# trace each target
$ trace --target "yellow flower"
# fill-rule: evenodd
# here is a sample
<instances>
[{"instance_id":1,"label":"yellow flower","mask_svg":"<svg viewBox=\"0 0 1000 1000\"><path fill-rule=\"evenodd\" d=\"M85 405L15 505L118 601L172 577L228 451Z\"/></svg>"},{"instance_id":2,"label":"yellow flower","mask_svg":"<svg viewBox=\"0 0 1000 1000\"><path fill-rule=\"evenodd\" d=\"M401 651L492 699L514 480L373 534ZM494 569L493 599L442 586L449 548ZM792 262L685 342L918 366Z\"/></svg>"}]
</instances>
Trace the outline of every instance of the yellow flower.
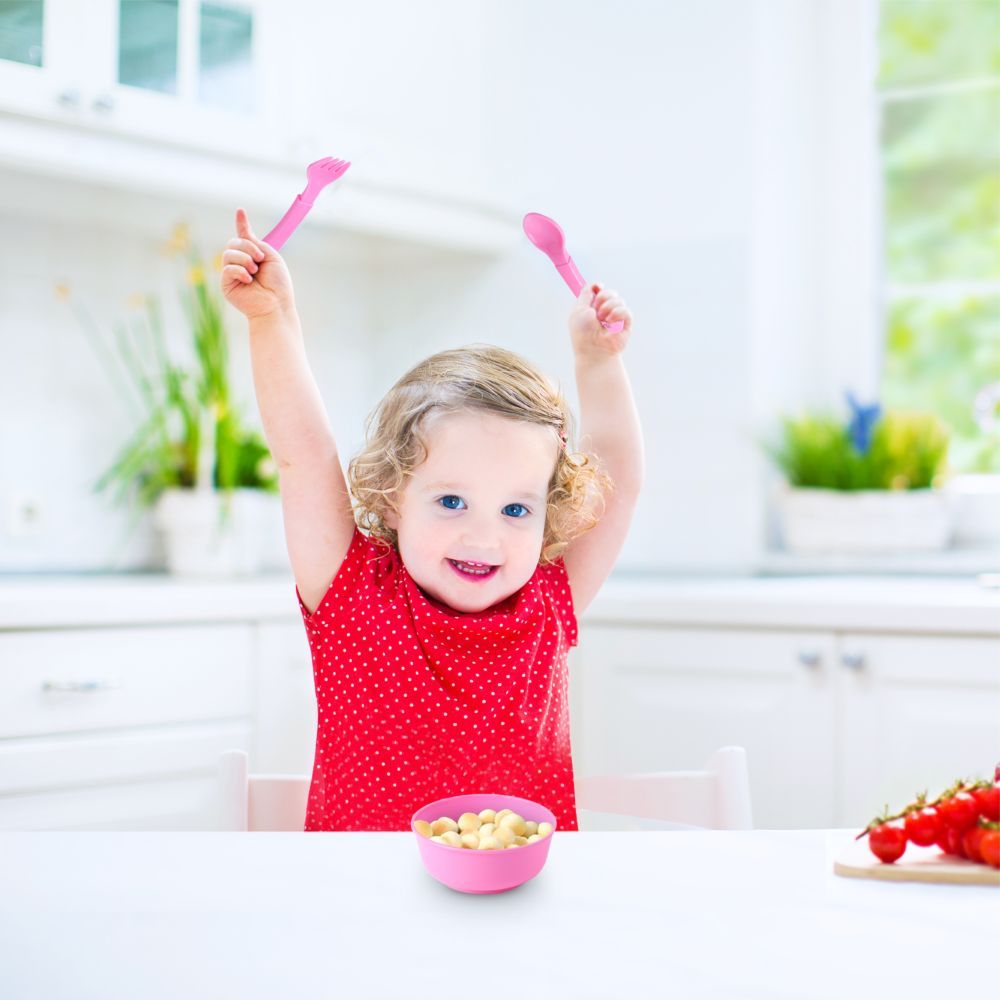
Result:
<instances>
[{"instance_id":1,"label":"yellow flower","mask_svg":"<svg viewBox=\"0 0 1000 1000\"><path fill-rule=\"evenodd\" d=\"M55 296L62 301L66 301L70 296L70 287L68 283L57 283L54 287Z\"/></svg>"},{"instance_id":2,"label":"yellow flower","mask_svg":"<svg viewBox=\"0 0 1000 1000\"><path fill-rule=\"evenodd\" d=\"M144 293L138 292L134 292L127 298L126 302L129 307L139 309L143 308L146 302L146 297Z\"/></svg>"},{"instance_id":3,"label":"yellow flower","mask_svg":"<svg viewBox=\"0 0 1000 1000\"><path fill-rule=\"evenodd\" d=\"M213 267L215 271L221 273L222 267L222 253L216 255L213 262Z\"/></svg>"},{"instance_id":4,"label":"yellow flower","mask_svg":"<svg viewBox=\"0 0 1000 1000\"><path fill-rule=\"evenodd\" d=\"M172 232L170 240L162 247L164 253L172 256L183 252L189 246L189 228L186 222L177 223Z\"/></svg>"},{"instance_id":5,"label":"yellow flower","mask_svg":"<svg viewBox=\"0 0 1000 1000\"><path fill-rule=\"evenodd\" d=\"M203 284L205 279L204 268L200 265L194 265L189 269L188 276L189 283L194 285Z\"/></svg>"}]
</instances>

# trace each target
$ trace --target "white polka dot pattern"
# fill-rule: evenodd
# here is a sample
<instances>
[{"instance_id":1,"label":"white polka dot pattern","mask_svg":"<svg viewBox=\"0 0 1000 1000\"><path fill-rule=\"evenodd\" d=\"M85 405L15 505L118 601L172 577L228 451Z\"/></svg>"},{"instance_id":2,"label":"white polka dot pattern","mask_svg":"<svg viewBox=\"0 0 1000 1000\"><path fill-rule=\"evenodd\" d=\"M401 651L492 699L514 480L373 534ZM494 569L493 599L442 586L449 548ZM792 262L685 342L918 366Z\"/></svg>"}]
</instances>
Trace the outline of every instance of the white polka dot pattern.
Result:
<instances>
[{"instance_id":1,"label":"white polka dot pattern","mask_svg":"<svg viewBox=\"0 0 1000 1000\"><path fill-rule=\"evenodd\" d=\"M578 642L578 627L563 561L538 567L528 583L507 599L479 613L458 612L425 593L411 578L396 551L375 543L356 527L347 556L323 598L311 616L295 587L312 654L318 716L316 750L305 824L305 831L409 830L413 812L437 798L467 793L510 794L541 802L557 816L559 830L578 830L571 754L567 653Z\"/></svg>"}]
</instances>

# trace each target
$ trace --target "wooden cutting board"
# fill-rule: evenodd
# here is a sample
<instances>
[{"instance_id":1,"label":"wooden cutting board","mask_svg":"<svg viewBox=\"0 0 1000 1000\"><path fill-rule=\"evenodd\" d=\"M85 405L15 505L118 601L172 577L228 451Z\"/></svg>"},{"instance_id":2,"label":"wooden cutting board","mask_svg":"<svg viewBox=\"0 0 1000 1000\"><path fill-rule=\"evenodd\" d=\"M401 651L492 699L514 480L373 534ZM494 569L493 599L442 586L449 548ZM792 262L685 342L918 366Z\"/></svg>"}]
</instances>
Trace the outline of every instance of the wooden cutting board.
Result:
<instances>
[{"instance_id":1,"label":"wooden cutting board","mask_svg":"<svg viewBox=\"0 0 1000 1000\"><path fill-rule=\"evenodd\" d=\"M904 855L894 863L883 863L872 854L866 838L858 841L853 841L834 861L834 872L840 876L898 881L987 885L1000 887L1000 870L986 865L944 855L937 847L921 847L908 843Z\"/></svg>"}]
</instances>

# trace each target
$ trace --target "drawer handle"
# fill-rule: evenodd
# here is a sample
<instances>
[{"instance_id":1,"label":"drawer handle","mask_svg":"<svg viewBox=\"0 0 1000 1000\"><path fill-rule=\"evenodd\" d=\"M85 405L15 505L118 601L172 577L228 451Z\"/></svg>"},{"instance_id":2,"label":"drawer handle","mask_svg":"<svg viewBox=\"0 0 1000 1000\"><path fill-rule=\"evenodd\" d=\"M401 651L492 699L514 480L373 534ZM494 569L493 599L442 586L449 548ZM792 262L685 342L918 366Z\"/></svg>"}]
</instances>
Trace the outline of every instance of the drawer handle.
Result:
<instances>
[{"instance_id":1,"label":"drawer handle","mask_svg":"<svg viewBox=\"0 0 1000 1000\"><path fill-rule=\"evenodd\" d=\"M797 656L799 663L804 666L812 668L818 667L821 663L822 659L821 653L816 650L799 650Z\"/></svg>"},{"instance_id":2,"label":"drawer handle","mask_svg":"<svg viewBox=\"0 0 1000 1000\"><path fill-rule=\"evenodd\" d=\"M65 682L45 681L42 685L42 692L73 693L82 693L123 687L122 680L105 681L90 680L92 681L69 681Z\"/></svg>"},{"instance_id":3,"label":"drawer handle","mask_svg":"<svg viewBox=\"0 0 1000 1000\"><path fill-rule=\"evenodd\" d=\"M866 658L863 652L844 653L841 658L841 662L844 667L857 671L863 669L866 664Z\"/></svg>"}]
</instances>

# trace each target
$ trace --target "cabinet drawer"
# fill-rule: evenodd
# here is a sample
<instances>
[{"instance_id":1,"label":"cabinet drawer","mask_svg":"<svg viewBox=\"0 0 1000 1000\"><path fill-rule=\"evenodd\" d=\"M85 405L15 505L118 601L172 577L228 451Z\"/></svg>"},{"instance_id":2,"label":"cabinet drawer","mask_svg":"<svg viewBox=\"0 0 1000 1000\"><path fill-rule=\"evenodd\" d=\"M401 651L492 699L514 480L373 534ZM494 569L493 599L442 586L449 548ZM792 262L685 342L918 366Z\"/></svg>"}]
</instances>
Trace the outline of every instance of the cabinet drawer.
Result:
<instances>
[{"instance_id":1,"label":"cabinet drawer","mask_svg":"<svg viewBox=\"0 0 1000 1000\"><path fill-rule=\"evenodd\" d=\"M217 829L211 806L212 797L219 783L215 775L203 775L67 790L43 794L0 796L0 831L127 831L208 830Z\"/></svg>"},{"instance_id":2,"label":"cabinet drawer","mask_svg":"<svg viewBox=\"0 0 1000 1000\"><path fill-rule=\"evenodd\" d=\"M873 677L893 684L953 686L1000 690L1000 638L965 636L908 636L844 633L841 637L841 665L854 665L854 677Z\"/></svg>"},{"instance_id":3,"label":"cabinet drawer","mask_svg":"<svg viewBox=\"0 0 1000 1000\"><path fill-rule=\"evenodd\" d=\"M95 730L251 715L252 708L252 625L210 625L199 626L9 632L0 635L0 738Z\"/></svg>"},{"instance_id":4,"label":"cabinet drawer","mask_svg":"<svg viewBox=\"0 0 1000 1000\"><path fill-rule=\"evenodd\" d=\"M235 749L249 750L251 739L249 722L207 726L167 727L159 730L110 736L61 737L57 739L10 741L0 746L0 830L215 830L218 816L218 757L224 750Z\"/></svg>"},{"instance_id":5,"label":"cabinet drawer","mask_svg":"<svg viewBox=\"0 0 1000 1000\"><path fill-rule=\"evenodd\" d=\"M66 736L0 741L0 796L39 791L76 788L83 786L143 779L159 779L215 770L221 753L231 749L249 750L252 729L249 719L243 722L167 726L112 735Z\"/></svg>"}]
</instances>

